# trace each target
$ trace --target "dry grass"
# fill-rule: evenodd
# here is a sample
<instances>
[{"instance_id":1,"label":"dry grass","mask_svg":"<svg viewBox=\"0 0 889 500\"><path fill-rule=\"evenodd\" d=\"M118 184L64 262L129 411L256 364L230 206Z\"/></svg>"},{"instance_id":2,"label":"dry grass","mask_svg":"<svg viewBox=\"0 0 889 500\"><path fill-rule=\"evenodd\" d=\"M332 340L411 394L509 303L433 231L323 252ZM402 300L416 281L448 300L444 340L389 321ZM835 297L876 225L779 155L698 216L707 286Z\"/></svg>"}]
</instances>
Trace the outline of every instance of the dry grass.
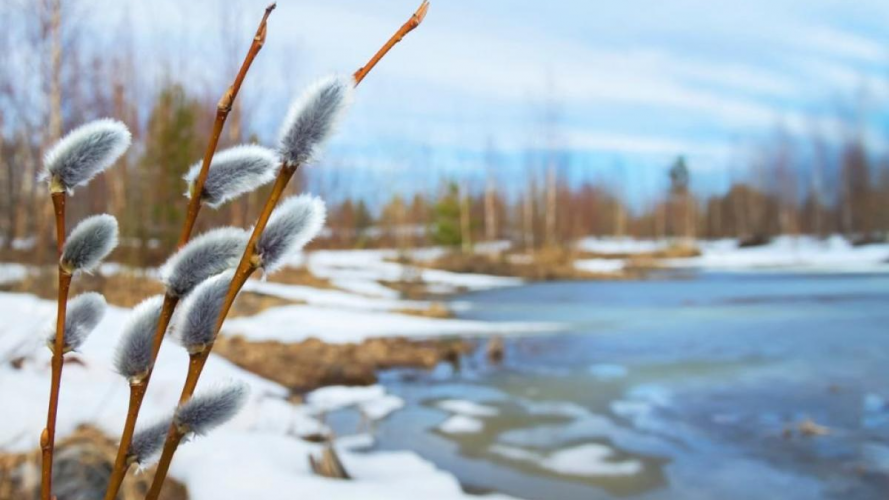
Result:
<instances>
[{"instance_id":1,"label":"dry grass","mask_svg":"<svg viewBox=\"0 0 889 500\"><path fill-rule=\"evenodd\" d=\"M242 317L255 315L269 308L296 304L300 304L301 302L289 300L273 296L248 292L241 292L234 303L227 317Z\"/></svg>"},{"instance_id":2,"label":"dry grass","mask_svg":"<svg viewBox=\"0 0 889 500\"><path fill-rule=\"evenodd\" d=\"M397 367L430 369L444 361L457 363L461 355L470 352L472 344L463 340L446 340L412 341L402 338L370 339L358 344L328 344L315 338L296 343L283 343L275 341L251 342L239 337L220 337L216 343L215 352L243 368L288 387L295 393L304 393L320 387L331 385L370 385L376 383L378 370Z\"/></svg>"},{"instance_id":3,"label":"dry grass","mask_svg":"<svg viewBox=\"0 0 889 500\"><path fill-rule=\"evenodd\" d=\"M335 288L328 280L314 276L307 268L303 267L298 268L290 267L286 267L274 273L274 281L286 284L295 285L302 285L316 288L329 289Z\"/></svg>"},{"instance_id":4,"label":"dry grass","mask_svg":"<svg viewBox=\"0 0 889 500\"><path fill-rule=\"evenodd\" d=\"M438 302L433 302L426 309L407 308L394 310L393 312L407 315L437 319L449 319L454 317L453 313L445 304Z\"/></svg>"},{"instance_id":5,"label":"dry grass","mask_svg":"<svg viewBox=\"0 0 889 500\"><path fill-rule=\"evenodd\" d=\"M163 285L156 280L143 275L122 272L111 276L104 276L97 274L86 274L78 275L77 279L73 281L70 294L71 298L86 291L95 291L103 294L109 303L121 307L132 307L147 297L165 292ZM24 280L0 286L0 290L12 292L33 294L48 300L56 300L57 274L55 268L48 266L30 274Z\"/></svg>"},{"instance_id":6,"label":"dry grass","mask_svg":"<svg viewBox=\"0 0 889 500\"><path fill-rule=\"evenodd\" d=\"M575 268L574 263L578 258L584 258L583 254L562 248L539 249L532 253L468 254L453 252L433 261L413 263L418 266L446 270L451 272L485 274L498 276L517 277L531 281L614 279L618 277L612 274L600 274L587 272Z\"/></svg>"}]
</instances>

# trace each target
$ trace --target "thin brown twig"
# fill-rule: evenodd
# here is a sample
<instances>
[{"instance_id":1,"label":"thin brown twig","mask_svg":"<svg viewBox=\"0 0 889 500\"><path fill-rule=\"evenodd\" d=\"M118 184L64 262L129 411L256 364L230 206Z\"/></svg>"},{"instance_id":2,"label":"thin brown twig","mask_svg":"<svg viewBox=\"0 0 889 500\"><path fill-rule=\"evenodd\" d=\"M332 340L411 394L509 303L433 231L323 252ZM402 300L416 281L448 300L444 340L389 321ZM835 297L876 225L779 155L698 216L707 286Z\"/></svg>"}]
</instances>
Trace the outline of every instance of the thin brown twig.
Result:
<instances>
[{"instance_id":1,"label":"thin brown twig","mask_svg":"<svg viewBox=\"0 0 889 500\"><path fill-rule=\"evenodd\" d=\"M67 301L72 275L59 264L58 271L58 284L56 334L53 344L53 352L51 364L51 387L49 399L46 426L41 434L40 441L42 461L41 488L41 500L47 500L51 499L53 458L54 453L55 433L64 356L64 335L67 307ZM65 220L66 194L64 189L52 189L51 199L53 203L56 228L57 252L60 259L65 241Z\"/></svg>"},{"instance_id":2,"label":"thin brown twig","mask_svg":"<svg viewBox=\"0 0 889 500\"><path fill-rule=\"evenodd\" d=\"M256 257L256 245L276 205L288 183L300 165L283 164L270 194L259 216L245 250L233 277L219 314L215 327L214 339L221 329L223 323L239 292L250 276L258 267L259 263ZM175 453L184 435L175 422L170 427L152 484L146 496L146 500L157 500ZM406 23L399 29L367 63L353 75L356 87L387 52L407 34L418 26L425 16L429 6L428 0L424 0L422 4ZM200 351L190 354L188 374L180 398L180 405L190 399L194 393L199 379L213 346L212 342Z\"/></svg>"},{"instance_id":3,"label":"thin brown twig","mask_svg":"<svg viewBox=\"0 0 889 500\"><path fill-rule=\"evenodd\" d=\"M428 12L429 4L429 0L424 0L409 20L402 25L396 32L374 55L366 64L354 73L354 79L357 86L364 78L384 56L388 53L391 48L403 39L403 37L419 26L422 22Z\"/></svg>"},{"instance_id":4,"label":"thin brown twig","mask_svg":"<svg viewBox=\"0 0 889 500\"><path fill-rule=\"evenodd\" d=\"M182 230L176 248L181 248L189 241L202 204L201 193L226 120L248 71L265 42L267 31L267 20L277 4L273 3L267 6L244 60L233 82L219 100L213 129L204 155L199 173L193 184L192 192ZM139 383L131 384L130 404L114 466L105 497L106 500L114 500L130 465L129 449L139 412L151 377L152 368ZM179 298L166 293L164 299L154 340L152 355L152 366L158 355L166 332Z\"/></svg>"}]
</instances>

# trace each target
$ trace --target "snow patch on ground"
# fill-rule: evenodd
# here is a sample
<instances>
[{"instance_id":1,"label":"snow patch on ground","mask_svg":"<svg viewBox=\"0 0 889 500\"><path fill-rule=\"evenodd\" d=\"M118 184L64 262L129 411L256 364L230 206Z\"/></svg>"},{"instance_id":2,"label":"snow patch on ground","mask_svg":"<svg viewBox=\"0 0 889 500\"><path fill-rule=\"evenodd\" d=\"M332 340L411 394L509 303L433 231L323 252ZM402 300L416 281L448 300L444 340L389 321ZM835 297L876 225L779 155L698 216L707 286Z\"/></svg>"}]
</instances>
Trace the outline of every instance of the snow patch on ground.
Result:
<instances>
[{"instance_id":1,"label":"snow patch on ground","mask_svg":"<svg viewBox=\"0 0 889 500\"><path fill-rule=\"evenodd\" d=\"M210 433L181 446L172 464L171 476L185 483L193 500L239 500L245 498L282 499L298 498L412 500L420 496L431 500L506 499L501 495L478 497L465 494L455 478L412 452L352 452L373 443L366 434L337 440L340 457L354 481L339 481L318 477L309 472L308 454L319 454L322 446L305 441L297 436L324 433L328 429L316 418L321 412L346 404L359 406L372 418L382 418L404 403L377 386L366 388L328 388L309 394L305 405L290 404L288 389L243 370L216 355L210 356L197 390L229 380L241 380L252 389L245 409L233 420ZM0 397L4 403L0 418L0 451L16 452L37 450L45 415L50 376L50 355L37 332L55 313L55 303L28 295L0 293L0 317L16 320L0 322ZM114 353L128 310L110 306L106 315L75 357L82 362L66 364L61 391L57 438L62 439L82 424L93 424L110 436L119 436L126 412L129 385L113 369ZM162 347L140 417L140 427L170 413L176 405L188 364L187 352L169 340ZM25 361L16 369L8 361L22 355Z\"/></svg>"},{"instance_id":2,"label":"snow patch on ground","mask_svg":"<svg viewBox=\"0 0 889 500\"><path fill-rule=\"evenodd\" d=\"M0 285L18 282L24 280L28 274L28 268L24 265L16 263L0 263Z\"/></svg>"},{"instance_id":3,"label":"snow patch on ground","mask_svg":"<svg viewBox=\"0 0 889 500\"><path fill-rule=\"evenodd\" d=\"M670 247L671 243L665 240L651 240L627 238L607 237L588 237L578 241L577 248L580 250L592 253L607 255L629 255L655 252L664 250Z\"/></svg>"},{"instance_id":4,"label":"snow patch on ground","mask_svg":"<svg viewBox=\"0 0 889 500\"><path fill-rule=\"evenodd\" d=\"M621 259L609 259L595 258L593 259L582 259L574 261L574 267L579 270L592 273L601 274L610 274L622 272L625 267L625 261Z\"/></svg>"},{"instance_id":5,"label":"snow patch on ground","mask_svg":"<svg viewBox=\"0 0 889 500\"><path fill-rule=\"evenodd\" d=\"M541 467L562 474L580 476L620 476L637 474L644 468L639 460L610 461L614 453L614 449L601 444L589 443L582 445L562 450L551 454L541 461Z\"/></svg>"},{"instance_id":6,"label":"snow patch on ground","mask_svg":"<svg viewBox=\"0 0 889 500\"><path fill-rule=\"evenodd\" d=\"M243 290L246 291L324 307L342 308L381 311L399 309L425 309L430 306L430 302L420 301L402 300L387 298L370 297L338 290L322 289L308 286L287 284L253 280L249 280L244 286Z\"/></svg>"},{"instance_id":7,"label":"snow patch on ground","mask_svg":"<svg viewBox=\"0 0 889 500\"><path fill-rule=\"evenodd\" d=\"M368 338L391 337L405 337L424 338L448 335L461 336L499 334L514 334L557 331L562 326L550 323L490 323L478 321L451 319L435 319L388 312L336 309L313 306L294 305L270 308L255 316L228 320L223 327L223 334L239 334L250 340L258 341L273 340L284 342L297 342L313 337L332 343L358 343Z\"/></svg>"},{"instance_id":8,"label":"snow patch on ground","mask_svg":"<svg viewBox=\"0 0 889 500\"><path fill-rule=\"evenodd\" d=\"M340 278L330 281L334 286L343 290L367 296L390 299L397 299L401 296L398 291L383 285L374 281L347 279L349 278Z\"/></svg>"},{"instance_id":9,"label":"snow patch on ground","mask_svg":"<svg viewBox=\"0 0 889 500\"><path fill-rule=\"evenodd\" d=\"M313 275L333 281L348 280L351 292L361 288L370 289L381 282L404 281L417 281L441 290L452 291L458 289L481 290L522 284L522 279L478 274L458 273L418 267L395 262L399 255L398 251L389 249L381 250L355 250L317 251L296 257L290 261L290 265L306 265ZM412 250L411 257L421 260L432 260L442 255L445 250L438 248Z\"/></svg>"},{"instance_id":10,"label":"snow patch on ground","mask_svg":"<svg viewBox=\"0 0 889 500\"><path fill-rule=\"evenodd\" d=\"M497 408L480 404L469 400L451 399L446 399L436 403L437 407L453 414L437 427L439 431L449 434L463 434L476 433L482 431L484 427L484 422L482 418L497 416L500 412Z\"/></svg>"},{"instance_id":11,"label":"snow patch on ground","mask_svg":"<svg viewBox=\"0 0 889 500\"><path fill-rule=\"evenodd\" d=\"M637 460L611 461L615 450L605 445L594 443L588 443L579 446L558 450L549 454L542 453L518 447L499 444L491 446L489 450L496 455L512 460L531 463L557 474L586 477L593 476L624 476L637 474L643 470L643 464Z\"/></svg>"},{"instance_id":12,"label":"snow patch on ground","mask_svg":"<svg viewBox=\"0 0 889 500\"><path fill-rule=\"evenodd\" d=\"M702 255L698 257L665 260L664 264L674 267L683 267L725 271L756 270L838 271L853 272L889 271L889 244L873 244L858 246L853 246L843 237L835 235L823 240L808 236L782 236L765 245L754 247L740 248L736 240L703 241L697 243Z\"/></svg>"},{"instance_id":13,"label":"snow patch on ground","mask_svg":"<svg viewBox=\"0 0 889 500\"><path fill-rule=\"evenodd\" d=\"M385 389L379 385L363 387L332 386L319 389L309 394L306 400L316 414L325 413L349 407L357 407L360 412L372 420L380 420L404 406L404 401L397 396L386 394Z\"/></svg>"},{"instance_id":14,"label":"snow patch on ground","mask_svg":"<svg viewBox=\"0 0 889 500\"><path fill-rule=\"evenodd\" d=\"M479 432L484 428L484 423L481 419L458 414L450 417L437 427L442 432L449 434L466 434Z\"/></svg>"},{"instance_id":15,"label":"snow patch on ground","mask_svg":"<svg viewBox=\"0 0 889 500\"><path fill-rule=\"evenodd\" d=\"M455 414L473 417L489 417L499 415L499 409L466 400L449 399L438 402L437 406L442 409Z\"/></svg>"}]
</instances>

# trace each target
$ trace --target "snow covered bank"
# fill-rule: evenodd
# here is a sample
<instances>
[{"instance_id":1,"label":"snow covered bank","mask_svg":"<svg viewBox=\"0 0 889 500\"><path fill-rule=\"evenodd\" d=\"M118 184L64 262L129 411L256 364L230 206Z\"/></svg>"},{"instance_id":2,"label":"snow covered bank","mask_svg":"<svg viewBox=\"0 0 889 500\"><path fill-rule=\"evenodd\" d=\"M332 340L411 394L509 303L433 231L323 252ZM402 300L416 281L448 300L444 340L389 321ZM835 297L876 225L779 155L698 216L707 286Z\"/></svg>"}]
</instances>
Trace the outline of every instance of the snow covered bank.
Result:
<instances>
[{"instance_id":1,"label":"snow covered bank","mask_svg":"<svg viewBox=\"0 0 889 500\"><path fill-rule=\"evenodd\" d=\"M667 250L671 245L670 241L662 240L652 240L628 238L606 237L588 237L580 240L577 244L577 248L582 251L604 255L631 255L647 253L652 253Z\"/></svg>"},{"instance_id":2,"label":"snow covered bank","mask_svg":"<svg viewBox=\"0 0 889 500\"><path fill-rule=\"evenodd\" d=\"M313 337L331 343L360 342L368 338L391 337L426 338L438 336L458 336L522 334L557 331L563 326L552 323L516 323L506 322L490 323L479 321L452 319L435 319L395 313L361 310L336 309L313 306L294 305L270 308L255 316L228 320L223 327L223 334L240 335L249 340L258 341L276 340L283 342L297 342Z\"/></svg>"},{"instance_id":3,"label":"snow covered bank","mask_svg":"<svg viewBox=\"0 0 889 500\"><path fill-rule=\"evenodd\" d=\"M425 309L431 306L431 302L423 301L402 300L395 298L382 298L363 295L337 290L324 289L307 286L251 280L244 285L244 291L267 295L324 307L328 307L380 311L399 309Z\"/></svg>"},{"instance_id":4,"label":"snow covered bank","mask_svg":"<svg viewBox=\"0 0 889 500\"><path fill-rule=\"evenodd\" d=\"M185 483L193 500L221 500L250 498L281 499L300 498L412 500L419 495L429 499L454 500L476 498L464 493L454 477L410 452L354 452L352 444L366 442L366 438L354 440L347 436L338 442L341 458L354 480L344 481L322 478L311 474L307 461L308 453L320 453L320 446L303 440L297 436L323 432L326 428L317 416L333 408L356 405L371 418L383 418L403 404L399 398L386 394L382 388L328 388L309 395L306 405L293 405L287 400L288 392L284 387L244 371L214 354L207 363L200 387L231 379L243 380L251 386L250 401L240 415L208 436L196 439L179 448L170 475ZM0 451L18 452L36 449L45 413L50 374L50 354L42 343L41 329L54 315L54 303L28 295L0 293L0 317L16 319L0 323L0 400L4 405L0 417ZM110 436L118 437L125 416L128 390L126 382L114 372L112 358L127 311L113 306L76 356L78 362L66 364L60 400L59 439L71 434L78 425L91 423ZM185 350L168 340L163 346L139 421L145 424L171 411L178 399L188 360ZM9 361L18 358L17 368Z\"/></svg>"},{"instance_id":5,"label":"snow covered bank","mask_svg":"<svg viewBox=\"0 0 889 500\"><path fill-rule=\"evenodd\" d=\"M701 241L698 245L701 252L699 257L665 260L664 264L673 267L680 267L727 271L752 270L775 270L825 272L872 272L889 271L889 244L876 244L853 246L841 236L833 236L824 240L806 236L795 237L783 236L776 238L768 244L756 247L740 248L736 240Z\"/></svg>"},{"instance_id":6,"label":"snow covered bank","mask_svg":"<svg viewBox=\"0 0 889 500\"><path fill-rule=\"evenodd\" d=\"M478 274L457 273L424 268L393 262L399 255L396 250L345 250L341 251L316 251L295 258L290 263L297 265L305 264L315 276L329 279L335 284L351 291L371 292L392 298L391 294L378 288L381 282L414 281L423 283L443 292L451 292L463 289L472 291L518 285L522 283L522 279ZM441 253L441 249L422 249L414 252L419 261L430 258L429 252Z\"/></svg>"},{"instance_id":7,"label":"snow covered bank","mask_svg":"<svg viewBox=\"0 0 889 500\"><path fill-rule=\"evenodd\" d=\"M597 258L593 259L580 259L575 261L574 266L578 270L591 273L600 274L618 274L625 269L625 261L621 259L608 259Z\"/></svg>"}]
</instances>

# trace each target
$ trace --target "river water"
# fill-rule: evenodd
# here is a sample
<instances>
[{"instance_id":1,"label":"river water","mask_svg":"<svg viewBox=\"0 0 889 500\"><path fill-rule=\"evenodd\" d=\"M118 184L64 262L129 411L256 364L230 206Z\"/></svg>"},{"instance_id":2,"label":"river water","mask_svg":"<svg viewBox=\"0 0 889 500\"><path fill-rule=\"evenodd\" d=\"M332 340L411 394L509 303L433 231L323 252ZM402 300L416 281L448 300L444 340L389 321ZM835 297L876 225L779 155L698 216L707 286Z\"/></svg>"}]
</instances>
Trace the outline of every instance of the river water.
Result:
<instances>
[{"instance_id":1,"label":"river water","mask_svg":"<svg viewBox=\"0 0 889 500\"><path fill-rule=\"evenodd\" d=\"M542 335L506 338L504 364L495 367L486 361L483 349L463 362L460 371L445 367L428 374L397 371L382 375L388 390L406 400L406 407L377 424L377 449L410 449L455 475L467 491L501 492L516 498L573 500L607 498L681 499L741 499L886 498L889 491L889 275L699 274L642 281L547 283L460 296L461 317L491 321L544 321L565 324L564 331Z\"/></svg>"}]
</instances>

